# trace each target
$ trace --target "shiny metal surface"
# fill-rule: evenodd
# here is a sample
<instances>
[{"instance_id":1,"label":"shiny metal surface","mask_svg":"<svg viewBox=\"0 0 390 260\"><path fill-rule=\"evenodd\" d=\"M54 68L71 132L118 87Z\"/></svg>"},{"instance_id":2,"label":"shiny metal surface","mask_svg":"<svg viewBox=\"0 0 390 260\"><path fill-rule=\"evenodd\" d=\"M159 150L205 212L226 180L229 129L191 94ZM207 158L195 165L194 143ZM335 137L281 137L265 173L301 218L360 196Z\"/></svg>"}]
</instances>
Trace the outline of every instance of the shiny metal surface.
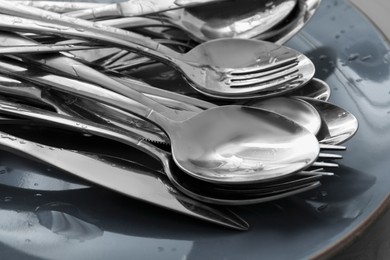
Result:
<instances>
[{"instance_id":1,"label":"shiny metal surface","mask_svg":"<svg viewBox=\"0 0 390 260\"><path fill-rule=\"evenodd\" d=\"M300 99L295 98L281 97L274 98L256 101L247 102L246 105L259 108L273 112L281 115L299 124L304 127L316 136L321 126L321 118L317 110L311 105L305 101Z\"/></svg>"},{"instance_id":2,"label":"shiny metal surface","mask_svg":"<svg viewBox=\"0 0 390 260\"><path fill-rule=\"evenodd\" d=\"M314 162L318 156L319 148L317 141L312 134L298 124L270 112L249 107L233 106L225 106L207 110L179 124L176 129L166 127L173 127L168 124L164 127L170 137L173 157L179 167L194 177L215 182L241 183L258 181L275 178L304 169ZM237 120L231 121L232 115ZM219 119L216 123L215 118Z\"/></svg>"},{"instance_id":3,"label":"shiny metal surface","mask_svg":"<svg viewBox=\"0 0 390 260\"><path fill-rule=\"evenodd\" d=\"M93 19L105 17L126 16L139 16L148 14L161 12L180 8L184 8L217 2L222 2L227 0L198 0L194 1L188 0L145 0L141 2L134 0L127 0L127 1L114 4L107 4L106 6L89 9L80 10L71 12L65 15L85 19Z\"/></svg>"},{"instance_id":4,"label":"shiny metal surface","mask_svg":"<svg viewBox=\"0 0 390 260\"><path fill-rule=\"evenodd\" d=\"M241 39L220 39L201 44L185 54L178 53L151 40L117 28L107 27L87 21L74 19L51 12L20 5L13 5L5 1L1 3L3 13L25 17L34 18L43 22L37 23L27 19L18 18L17 24L14 17L2 15L0 21L1 28L8 30L26 30L32 32L63 34L89 39L94 39L133 50L161 61L181 71L184 76L196 90L211 96L219 95L224 97L245 95L284 84L284 89L291 89L299 86L311 79L314 73L314 67L311 61L304 56L290 49L270 43ZM46 24L42 21L50 21L50 24Z\"/></svg>"},{"instance_id":5,"label":"shiny metal surface","mask_svg":"<svg viewBox=\"0 0 390 260\"><path fill-rule=\"evenodd\" d=\"M280 43L280 44L284 43L293 37L297 33L309 22L311 18L315 13L321 2L321 0L300 0L294 13L288 21L277 28L274 28L268 32L261 35L256 38L259 39L266 39L273 42Z\"/></svg>"},{"instance_id":6,"label":"shiny metal surface","mask_svg":"<svg viewBox=\"0 0 390 260\"><path fill-rule=\"evenodd\" d=\"M164 128L171 140L173 156L182 169L199 177L221 181L233 182L241 182L274 178L301 170L312 164L318 155L319 149L317 139L305 129L288 120L265 111L248 107L234 106L219 107L196 114L185 114L188 120L176 122L163 117L152 110L154 103L147 104L148 110L143 111L144 115ZM215 167L219 165L202 165L201 159L193 156L199 156L195 152L199 152L205 155L209 155L216 159L215 163L220 164L221 168ZM121 102L119 97L112 99L109 104L134 112L134 108ZM237 145L236 157L230 152L231 156L224 158L224 149L228 149L230 145ZM226 113L236 113L240 121L231 121ZM89 91L88 96L96 92L90 85L83 91ZM108 97L95 96L97 100L107 103ZM234 179L229 177L233 176L232 167L236 167L235 171L239 173ZM263 165L259 165L258 158L267 158ZM170 113L166 115L175 116L179 111L174 113L166 108L163 108ZM222 116L221 120L217 122L212 118L217 115ZM199 136L203 131L214 133L211 135ZM252 146L258 142L262 150ZM79 85L77 95L83 94ZM284 160L276 156L280 152ZM215 172L212 176L208 176L211 170ZM273 125L263 125L266 121ZM246 133L249 135L241 135L236 133ZM229 143L233 136L234 143ZM204 176L197 176L199 171ZM266 132L258 132L261 128ZM23 71L18 71L20 77ZM205 156L206 162L210 159ZM252 127L246 128L252 123ZM274 139L276 132L278 137ZM303 151L302 147L308 147ZM280 164L278 161L286 164ZM277 163L278 167L274 168Z\"/></svg>"},{"instance_id":7,"label":"shiny metal surface","mask_svg":"<svg viewBox=\"0 0 390 260\"><path fill-rule=\"evenodd\" d=\"M103 89L95 85L64 77L48 73L37 72L30 68L26 68L24 63L0 62L0 69L1 73L24 80L25 81L34 83L41 86L53 87L59 90L89 99L100 101L109 106L93 105L89 108L93 111L99 110L104 110L102 117L112 120L112 123L123 121L124 119L128 120L126 128L131 127L133 131L140 133L144 136L151 140L168 143L169 142L165 134L160 131L156 131L156 127L147 122L136 118L130 119L129 114L124 113L114 109L111 109L110 106L115 108L129 110L129 106L133 109L139 107L141 112L148 109L127 98L114 92ZM34 88L23 88L23 92L33 92ZM16 90L6 88L4 90L15 94ZM123 118L121 120L117 121L118 115ZM51 103L56 102L52 99ZM60 109L57 104L57 110ZM29 95L35 94L34 93L30 93ZM41 98L36 96L39 100Z\"/></svg>"},{"instance_id":8,"label":"shiny metal surface","mask_svg":"<svg viewBox=\"0 0 390 260\"><path fill-rule=\"evenodd\" d=\"M346 141L356 134L358 127L358 121L356 117L351 113L340 107L336 105L322 101L309 98L301 97L301 98L309 103L316 108L324 122L324 129L321 130L320 137L321 143L328 144L338 144L342 143Z\"/></svg>"},{"instance_id":9,"label":"shiny metal surface","mask_svg":"<svg viewBox=\"0 0 390 260\"><path fill-rule=\"evenodd\" d=\"M200 100L170 92L155 88L143 82L127 77L116 76L111 76L117 81L128 87L141 92L169 107L176 108L182 110L186 110L201 111L196 107L205 108L209 108L214 106L213 104ZM45 45L42 45L30 39L14 34L4 32L0 32L1 45L10 46L16 46L11 49L14 49L13 54L39 54L43 48L43 52L52 52L48 50L47 50ZM69 58L58 55L53 59L53 55L51 58L53 66L51 68L55 70L67 71L66 67L61 67L68 65L83 67L84 65L76 61L69 60ZM5 47L0 50L0 53L4 52L8 53L12 51L6 49L11 47ZM80 77L86 81L94 81L89 78L84 76L80 73ZM37 59L38 62L46 56L40 56L40 59ZM58 52L58 49L54 48L53 52ZM65 45L71 49L73 46ZM45 64L47 67L48 63L46 60ZM98 81L102 84L104 81Z\"/></svg>"},{"instance_id":10,"label":"shiny metal surface","mask_svg":"<svg viewBox=\"0 0 390 260\"><path fill-rule=\"evenodd\" d=\"M54 166L84 179L111 189L137 199L162 207L207 221L236 229L243 230L248 229L248 224L242 219L228 210L215 208L193 200L180 194L164 177L156 173L139 170L135 168L127 168L123 166L117 166L112 163L106 162L98 156L85 154L78 152L47 146L18 138L6 133L1 133L0 140L0 145L4 150L20 154L26 157L41 161Z\"/></svg>"},{"instance_id":11,"label":"shiny metal surface","mask_svg":"<svg viewBox=\"0 0 390 260\"><path fill-rule=\"evenodd\" d=\"M293 9L297 2L296 0L261 2L254 0L247 0L241 1L233 0L209 5L204 7L196 7L176 10L163 13L156 17L164 22L168 22L178 27L188 33L191 37L200 42L221 38L252 38L270 29L287 17Z\"/></svg>"},{"instance_id":12,"label":"shiny metal surface","mask_svg":"<svg viewBox=\"0 0 390 260\"><path fill-rule=\"evenodd\" d=\"M313 59L317 68L316 76L328 83L332 89L331 101L356 115L360 123L360 127L354 138L347 142L348 150L342 162L340 169L336 170L337 178L326 179L321 187L302 195L269 203L238 208L240 212L253 224L251 231L240 234L214 228L195 221L134 201L96 187L82 191L51 193L39 190L44 181L30 182L35 190L28 192L18 187L26 183L31 173L51 174L65 178L65 174L52 168L50 173L45 167L6 153L1 153L1 166L7 169L1 176L5 178L16 171L24 178L15 183L13 188L2 187L0 193L2 200L0 204L3 223L0 234L2 255L10 259L84 259L88 257L95 259L117 258L126 259L131 255L141 259L207 259L211 255L217 258L242 259L243 255L248 259L333 259L334 253L358 238L361 234L388 205L388 150L389 137L386 130L389 126L387 108L389 87L388 56L389 45L372 25L344 0L323 2L315 16L299 34L288 42L288 46L298 49ZM40 214L42 209L50 210L58 215L74 216L85 221L78 230L86 226L97 226L102 231L96 236L81 236L87 232L72 233L66 219L54 218L64 228L60 232L41 221ZM377 256L387 256L387 244L375 235L367 244L378 246L370 253ZM357 251L352 251L352 257L366 256L362 243ZM149 77L155 77L156 72ZM155 221L157 215L160 221Z\"/></svg>"},{"instance_id":13,"label":"shiny metal surface","mask_svg":"<svg viewBox=\"0 0 390 260\"><path fill-rule=\"evenodd\" d=\"M82 79L91 80L96 83L125 95L145 106L136 107L127 105L128 111L152 121L164 129L170 139L173 157L182 169L192 175L215 181L244 182L259 180L266 178L275 178L301 170L313 163L318 155L319 149L316 139L308 132L302 130L288 122L282 122L278 123L269 121L272 116L267 120L268 114L263 114L265 121L275 124L268 128L259 124L262 112L256 109L235 107L220 107L201 112L193 117L191 113L169 109L133 90L127 88L116 81L80 63L65 57L39 57L35 56L28 59L32 62L40 62L47 66L58 69L71 75ZM267 141L258 131L256 127L268 131L279 131L276 138ZM203 132L219 133L219 139L207 137L197 140L193 138ZM228 157L225 153L227 148L231 148L231 137L238 149L234 153L228 152ZM232 122L227 115L230 111L240 118L240 122ZM217 122L212 118L218 114L227 120ZM291 140L287 145L285 139L291 130L289 137ZM276 155L281 155L284 159L275 161ZM118 106L118 100L112 100L113 106ZM98 89L99 93L91 93L95 97L103 93ZM261 149L253 147L254 144L260 145ZM77 94L80 94L80 87L77 85ZM202 153L203 159L199 158L198 152ZM303 144L308 150L301 150ZM249 131L246 126L252 125ZM282 149L277 147L282 144ZM267 161L261 160L265 157ZM103 100L100 95L99 100ZM209 161L213 162L210 166Z\"/></svg>"},{"instance_id":14,"label":"shiny metal surface","mask_svg":"<svg viewBox=\"0 0 390 260\"><path fill-rule=\"evenodd\" d=\"M316 99L326 101L328 101L330 97L331 93L331 89L329 85L325 82L324 81L317 78L313 78L311 81L304 86L290 93L291 96L302 96Z\"/></svg>"},{"instance_id":15,"label":"shiny metal surface","mask_svg":"<svg viewBox=\"0 0 390 260\"><path fill-rule=\"evenodd\" d=\"M265 14L268 21L264 21L264 16L255 14L252 18L240 17L236 17L240 7L245 10L249 9L249 14L260 8L260 12L264 11L264 6L255 5L250 9L246 6L253 4L255 1L247 0L248 3L240 1L240 5L235 9L233 17L229 19L229 12L226 13L219 11L231 8L230 5L236 5L237 1L231 1L218 4L227 6L220 9L212 15L213 19L208 20L203 17L202 12L203 7L197 8L191 8L190 13L186 10L177 10L163 13L154 19L142 17L128 17L99 21L99 23L119 28L131 28L147 26L152 26L164 27L177 26L191 36L201 42L207 40L214 39L219 35L220 37L222 33L237 37L247 37L251 36L257 39L271 41L279 44L283 44L296 34L310 19L314 14L319 5L320 0L298 0L295 5L288 1L284 1L278 6L269 4L266 10L270 8L279 9ZM270 19L274 22L282 18L286 18L262 33L259 32L265 28L264 24L258 24L264 22L268 23ZM221 21L216 24L215 20L216 13L220 16ZM230 28L224 27L222 25L231 23ZM258 21L253 25L252 20ZM272 15L279 12L277 16ZM162 21L155 20L160 18ZM249 22L251 25L245 25ZM284 9L282 13L280 9Z\"/></svg>"},{"instance_id":16,"label":"shiny metal surface","mask_svg":"<svg viewBox=\"0 0 390 260\"><path fill-rule=\"evenodd\" d=\"M181 191L193 198L210 203L228 205L246 205L270 201L300 193L319 186L318 178L324 174L320 171L310 172L299 172L285 180L282 179L277 182L271 182L267 180L257 185L251 182L249 186L240 186L220 187L203 181L195 180L184 173L173 163L171 154L162 150L147 142L143 142L143 137L131 132L124 132L118 129L97 124L76 118L72 118L65 115L58 115L52 112L3 100L0 100L0 113L25 118L35 122L39 121L45 124L67 129L79 131L85 133L96 135L134 147L159 160L163 167L170 181ZM321 153L319 158L324 158L341 159L335 155ZM115 184L110 184L108 188L114 189ZM94 181L90 176L89 181ZM78 171L72 173L78 175ZM164 206L163 202L160 203Z\"/></svg>"},{"instance_id":17,"label":"shiny metal surface","mask_svg":"<svg viewBox=\"0 0 390 260\"><path fill-rule=\"evenodd\" d=\"M2 55L10 54L43 53L50 53L54 52L54 53L62 51L70 51L83 50L87 50L96 48L100 48L102 46L96 46L88 45L84 46L80 45L68 45L70 44L65 45L47 44L48 45L32 46L23 46L23 48L11 46L11 47L7 46L3 46L0 51L1 56Z\"/></svg>"},{"instance_id":18,"label":"shiny metal surface","mask_svg":"<svg viewBox=\"0 0 390 260\"><path fill-rule=\"evenodd\" d=\"M63 1L53 1L31 0L23 0L19 1L15 0L13 2L35 7L59 13L62 13L74 11L99 7L100 7L107 5L103 3L85 2L79 2L73 1L75 2Z\"/></svg>"}]
</instances>

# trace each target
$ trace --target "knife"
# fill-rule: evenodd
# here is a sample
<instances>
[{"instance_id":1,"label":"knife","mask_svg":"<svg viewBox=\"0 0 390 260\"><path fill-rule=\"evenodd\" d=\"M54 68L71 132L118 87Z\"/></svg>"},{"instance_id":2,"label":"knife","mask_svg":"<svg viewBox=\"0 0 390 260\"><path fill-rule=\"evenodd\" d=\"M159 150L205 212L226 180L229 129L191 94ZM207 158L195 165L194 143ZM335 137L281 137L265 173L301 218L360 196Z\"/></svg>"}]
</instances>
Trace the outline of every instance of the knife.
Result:
<instances>
[{"instance_id":1,"label":"knife","mask_svg":"<svg viewBox=\"0 0 390 260\"><path fill-rule=\"evenodd\" d=\"M226 227L238 230L246 230L250 227L248 223L229 209L225 207L210 205L191 199L177 190L163 174L151 170L141 169L129 166L130 164L122 165L109 163L104 157L97 154L91 154L49 146L19 138L4 132L0 132L0 149L42 162L84 179L136 199L143 201L199 219Z\"/></svg>"}]
</instances>

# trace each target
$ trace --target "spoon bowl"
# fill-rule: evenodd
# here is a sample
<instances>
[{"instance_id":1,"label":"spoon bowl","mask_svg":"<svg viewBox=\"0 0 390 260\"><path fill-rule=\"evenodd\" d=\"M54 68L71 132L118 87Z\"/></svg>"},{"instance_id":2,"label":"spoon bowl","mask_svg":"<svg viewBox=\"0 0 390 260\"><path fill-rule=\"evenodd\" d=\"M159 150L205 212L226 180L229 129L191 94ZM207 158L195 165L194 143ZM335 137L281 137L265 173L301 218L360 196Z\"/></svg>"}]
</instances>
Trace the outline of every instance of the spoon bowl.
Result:
<instances>
[{"instance_id":1,"label":"spoon bowl","mask_svg":"<svg viewBox=\"0 0 390 260\"><path fill-rule=\"evenodd\" d=\"M310 98L324 101L328 101L330 97L331 94L331 90L329 85L324 81L317 78L312 78L308 83L301 87L295 90L288 94L291 96L307 97Z\"/></svg>"},{"instance_id":2,"label":"spoon bowl","mask_svg":"<svg viewBox=\"0 0 390 260\"><path fill-rule=\"evenodd\" d=\"M358 128L358 121L356 117L351 113L344 109L334 104L310 98L304 97L298 97L303 100L309 103L316 108L320 115L324 123L319 133L319 139L321 144L325 144L334 145L340 144L350 139L357 132Z\"/></svg>"},{"instance_id":3,"label":"spoon bowl","mask_svg":"<svg viewBox=\"0 0 390 260\"><path fill-rule=\"evenodd\" d=\"M246 105L259 108L273 112L281 115L299 124L304 127L312 133L316 135L320 129L321 125L321 118L317 110L311 105L307 102L303 100L292 97L277 97L269 99L261 100L255 100L247 102L246 101Z\"/></svg>"},{"instance_id":4,"label":"spoon bowl","mask_svg":"<svg viewBox=\"0 0 390 260\"><path fill-rule=\"evenodd\" d=\"M302 192L318 186L318 181L322 174L321 172L300 173L272 181L267 180L260 183L252 183L239 185L230 183L222 184L218 184L194 178L182 171L173 160L171 154L165 151L161 150L146 142L143 142L137 134L130 132L126 133L120 130L64 115L59 115L53 112L35 108L33 107L0 100L0 112L4 114L25 118L39 124L43 123L66 129L76 130L121 142L140 149L144 151L148 154L159 159L163 167L162 175L165 173L174 186L187 195L198 200L215 204L234 205L241 205L259 203L281 198Z\"/></svg>"},{"instance_id":5,"label":"spoon bowl","mask_svg":"<svg viewBox=\"0 0 390 260\"><path fill-rule=\"evenodd\" d=\"M180 129L170 134L173 158L179 167L193 177L211 182L222 183L249 183L279 178L306 168L316 160L319 152L318 140L307 130L296 123L274 113L256 108L240 106L223 106L204 111L178 125Z\"/></svg>"}]
</instances>

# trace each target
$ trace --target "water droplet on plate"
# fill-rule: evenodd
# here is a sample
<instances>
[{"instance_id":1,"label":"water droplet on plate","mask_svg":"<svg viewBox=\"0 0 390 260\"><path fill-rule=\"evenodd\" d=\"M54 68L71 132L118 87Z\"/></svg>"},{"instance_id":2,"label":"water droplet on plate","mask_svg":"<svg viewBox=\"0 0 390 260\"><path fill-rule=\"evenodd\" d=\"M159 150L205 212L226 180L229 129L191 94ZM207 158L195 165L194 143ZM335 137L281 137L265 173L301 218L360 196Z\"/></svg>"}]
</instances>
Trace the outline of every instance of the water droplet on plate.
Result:
<instances>
[{"instance_id":1,"label":"water droplet on plate","mask_svg":"<svg viewBox=\"0 0 390 260\"><path fill-rule=\"evenodd\" d=\"M363 61L366 61L371 59L372 57L372 55L367 55L363 57L359 60Z\"/></svg>"},{"instance_id":2,"label":"water droplet on plate","mask_svg":"<svg viewBox=\"0 0 390 260\"><path fill-rule=\"evenodd\" d=\"M358 53L353 53L349 55L348 60L349 61L353 61L359 58L360 54Z\"/></svg>"}]
</instances>

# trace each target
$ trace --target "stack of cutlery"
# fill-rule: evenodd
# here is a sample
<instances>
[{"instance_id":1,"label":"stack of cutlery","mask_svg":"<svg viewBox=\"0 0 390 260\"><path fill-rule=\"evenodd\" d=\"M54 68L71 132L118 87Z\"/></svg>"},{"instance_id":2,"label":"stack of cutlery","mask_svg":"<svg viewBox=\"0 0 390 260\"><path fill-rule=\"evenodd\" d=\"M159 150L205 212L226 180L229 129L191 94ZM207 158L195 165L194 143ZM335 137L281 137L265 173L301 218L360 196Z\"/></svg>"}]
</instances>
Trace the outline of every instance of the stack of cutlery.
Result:
<instances>
[{"instance_id":1,"label":"stack of cutlery","mask_svg":"<svg viewBox=\"0 0 390 260\"><path fill-rule=\"evenodd\" d=\"M296 34L313 15L319 4L318 0L239 1L233 0L175 1L130 1L113 4L92 3L0 0L0 148L49 164L82 178L134 198L214 223L239 230L249 229L249 224L233 212L231 206L261 203L291 196L319 187L323 178L331 178L342 156L338 152L346 149L342 144L354 135L358 127L357 119L349 112L329 102L330 88L324 81L314 78L315 64L302 53L281 45ZM140 169L130 156L114 156L99 152L91 152L61 147L61 142L45 144L31 137L21 137L7 130L10 124L21 125L37 125L92 135L133 147L140 154L157 160L162 169L158 171L144 164ZM165 73L158 75L166 85L176 84L178 78L183 86L163 87L148 83L148 76L139 76L139 70L155 76L158 68L164 68Z\"/></svg>"}]
</instances>

